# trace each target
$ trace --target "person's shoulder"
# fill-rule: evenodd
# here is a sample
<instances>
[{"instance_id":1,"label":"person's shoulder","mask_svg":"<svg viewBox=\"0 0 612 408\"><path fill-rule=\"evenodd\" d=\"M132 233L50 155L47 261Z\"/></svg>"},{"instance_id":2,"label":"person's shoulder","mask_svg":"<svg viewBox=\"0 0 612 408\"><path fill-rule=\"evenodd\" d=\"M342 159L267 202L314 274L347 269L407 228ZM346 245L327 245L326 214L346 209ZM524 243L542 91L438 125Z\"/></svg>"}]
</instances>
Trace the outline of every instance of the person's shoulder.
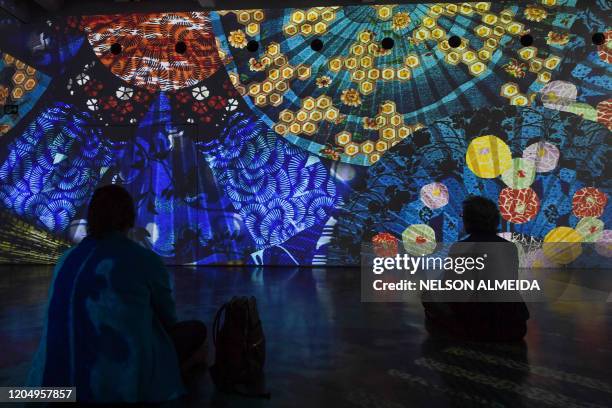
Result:
<instances>
[{"instance_id":1,"label":"person's shoulder","mask_svg":"<svg viewBox=\"0 0 612 408\"><path fill-rule=\"evenodd\" d=\"M458 242L512 242L507 240L495 233L473 233Z\"/></svg>"},{"instance_id":2,"label":"person's shoulder","mask_svg":"<svg viewBox=\"0 0 612 408\"><path fill-rule=\"evenodd\" d=\"M125 247L124 249L129 253L130 257L134 262L135 264L150 267L163 265L163 262L160 256L152 250L147 248L135 241L126 237L124 243Z\"/></svg>"},{"instance_id":3,"label":"person's shoulder","mask_svg":"<svg viewBox=\"0 0 612 408\"><path fill-rule=\"evenodd\" d=\"M502 242L511 243L513 242L500 236L496 234L495 235L495 242Z\"/></svg>"},{"instance_id":4,"label":"person's shoulder","mask_svg":"<svg viewBox=\"0 0 612 408\"><path fill-rule=\"evenodd\" d=\"M69 256L79 247L80 243L79 243L65 250L59 257L56 263L55 269L58 270L62 267Z\"/></svg>"},{"instance_id":5,"label":"person's shoulder","mask_svg":"<svg viewBox=\"0 0 612 408\"><path fill-rule=\"evenodd\" d=\"M90 251L95 244L91 238L86 237L65 250L59 257L56 265L61 266L68 258L71 254Z\"/></svg>"},{"instance_id":6,"label":"person's shoulder","mask_svg":"<svg viewBox=\"0 0 612 408\"><path fill-rule=\"evenodd\" d=\"M127 251L132 252L134 256L137 256L146 258L153 257L157 257L157 254L153 251L149 249L137 242L127 237L124 237L121 243Z\"/></svg>"}]
</instances>

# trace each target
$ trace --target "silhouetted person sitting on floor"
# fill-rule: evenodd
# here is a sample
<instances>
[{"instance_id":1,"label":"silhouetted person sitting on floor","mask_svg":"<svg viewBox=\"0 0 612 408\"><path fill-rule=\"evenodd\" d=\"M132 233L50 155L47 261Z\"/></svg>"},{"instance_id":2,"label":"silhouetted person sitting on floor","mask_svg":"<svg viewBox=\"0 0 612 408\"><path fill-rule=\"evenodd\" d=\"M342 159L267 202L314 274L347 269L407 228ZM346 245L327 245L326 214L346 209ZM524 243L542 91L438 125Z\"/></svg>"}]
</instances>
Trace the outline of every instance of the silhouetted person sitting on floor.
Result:
<instances>
[{"instance_id":1,"label":"silhouetted person sitting on floor","mask_svg":"<svg viewBox=\"0 0 612 408\"><path fill-rule=\"evenodd\" d=\"M88 211L88 236L64 254L56 265L50 291L48 310L43 336L29 376L28 385L46 387L75 386L77 401L96 402L160 402L174 399L185 393L181 374L206 362L206 326L200 321L177 322L170 277L160 258L153 252L142 247L127 237L127 233L135 224L135 209L133 201L127 190L115 185L109 185L96 190L91 200Z\"/></svg>"},{"instance_id":2,"label":"silhouetted person sitting on floor","mask_svg":"<svg viewBox=\"0 0 612 408\"><path fill-rule=\"evenodd\" d=\"M429 292L423 294L423 305L425 309L426 328L431 335L485 341L514 341L522 339L526 333L526 322L529 318L529 312L522 298L517 291L472 291L437 294ZM519 263L518 251L515 245L497 235L497 227L500 221L500 214L495 203L485 197L471 196L463 202L463 221L468 237L453 245L449 251L449 258L486 256L483 270L475 269L459 274L451 270L445 272L443 279L452 280L460 279L471 280L475 282L495 280L517 280Z\"/></svg>"}]
</instances>

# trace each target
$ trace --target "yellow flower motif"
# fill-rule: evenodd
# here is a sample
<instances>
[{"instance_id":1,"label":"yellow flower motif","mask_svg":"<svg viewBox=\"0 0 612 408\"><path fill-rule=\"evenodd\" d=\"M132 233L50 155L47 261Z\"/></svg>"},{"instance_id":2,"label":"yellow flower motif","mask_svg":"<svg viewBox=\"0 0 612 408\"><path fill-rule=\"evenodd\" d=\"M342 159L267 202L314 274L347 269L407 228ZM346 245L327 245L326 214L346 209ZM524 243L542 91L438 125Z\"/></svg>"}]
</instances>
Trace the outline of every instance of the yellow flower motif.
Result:
<instances>
[{"instance_id":1,"label":"yellow flower motif","mask_svg":"<svg viewBox=\"0 0 612 408\"><path fill-rule=\"evenodd\" d=\"M358 91L354 89L344 89L341 95L341 100L345 105L357 107L358 106L362 103L360 95Z\"/></svg>"},{"instance_id":2,"label":"yellow flower motif","mask_svg":"<svg viewBox=\"0 0 612 408\"><path fill-rule=\"evenodd\" d=\"M550 31L547 36L547 40L546 41L548 45L564 45L568 43L570 38L569 37L569 33L561 33Z\"/></svg>"},{"instance_id":3,"label":"yellow flower motif","mask_svg":"<svg viewBox=\"0 0 612 408\"><path fill-rule=\"evenodd\" d=\"M241 30L236 30L238 31L234 31L230 32L229 38L228 38L230 45L236 48L242 48L246 47L247 43L246 34Z\"/></svg>"},{"instance_id":4,"label":"yellow flower motif","mask_svg":"<svg viewBox=\"0 0 612 408\"><path fill-rule=\"evenodd\" d=\"M328 76L321 76L316 79L316 84L318 88L326 88L330 86L331 82L331 78Z\"/></svg>"},{"instance_id":5,"label":"yellow flower motif","mask_svg":"<svg viewBox=\"0 0 612 408\"><path fill-rule=\"evenodd\" d=\"M407 28L411 21L409 14L404 12L397 12L393 17L392 22L392 26L393 30L399 30Z\"/></svg>"},{"instance_id":6,"label":"yellow flower motif","mask_svg":"<svg viewBox=\"0 0 612 408\"><path fill-rule=\"evenodd\" d=\"M511 59L510 62L503 66L504 70L511 75L517 78L524 78L526 74L527 69L527 65L518 61L515 59Z\"/></svg>"},{"instance_id":7,"label":"yellow flower motif","mask_svg":"<svg viewBox=\"0 0 612 408\"><path fill-rule=\"evenodd\" d=\"M250 58L249 61L249 67L251 71L254 71L259 72L264 70L265 68L265 66L260 62L254 58Z\"/></svg>"},{"instance_id":8,"label":"yellow flower motif","mask_svg":"<svg viewBox=\"0 0 612 408\"><path fill-rule=\"evenodd\" d=\"M385 49L380 46L379 45L379 44L374 43L372 49L372 55L377 57L384 56L391 54L391 49Z\"/></svg>"},{"instance_id":9,"label":"yellow flower motif","mask_svg":"<svg viewBox=\"0 0 612 408\"><path fill-rule=\"evenodd\" d=\"M0 104L5 104L9 94L9 92L8 88L2 85L0 85Z\"/></svg>"},{"instance_id":10,"label":"yellow flower motif","mask_svg":"<svg viewBox=\"0 0 612 408\"><path fill-rule=\"evenodd\" d=\"M380 126L376 119L376 118L363 117L363 125L364 129L369 130L378 130Z\"/></svg>"},{"instance_id":11,"label":"yellow flower motif","mask_svg":"<svg viewBox=\"0 0 612 408\"><path fill-rule=\"evenodd\" d=\"M227 55L223 50L223 48L221 44L221 42L218 37L215 40L217 50L220 58L224 65L228 64L232 61L232 57Z\"/></svg>"},{"instance_id":12,"label":"yellow flower motif","mask_svg":"<svg viewBox=\"0 0 612 408\"><path fill-rule=\"evenodd\" d=\"M524 15L527 20L532 21L539 22L543 20L547 17L547 13L546 10L538 6L534 5L529 5L531 6L527 6L524 12Z\"/></svg>"}]
</instances>

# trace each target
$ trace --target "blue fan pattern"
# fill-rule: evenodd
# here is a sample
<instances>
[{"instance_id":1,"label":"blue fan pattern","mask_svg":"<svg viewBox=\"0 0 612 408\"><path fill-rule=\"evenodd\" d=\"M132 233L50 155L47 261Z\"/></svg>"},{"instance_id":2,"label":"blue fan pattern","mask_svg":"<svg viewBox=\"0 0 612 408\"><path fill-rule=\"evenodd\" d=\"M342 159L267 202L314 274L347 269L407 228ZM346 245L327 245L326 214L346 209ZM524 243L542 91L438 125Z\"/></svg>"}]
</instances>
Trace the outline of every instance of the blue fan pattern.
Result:
<instances>
[{"instance_id":1,"label":"blue fan pattern","mask_svg":"<svg viewBox=\"0 0 612 408\"><path fill-rule=\"evenodd\" d=\"M76 111L73 107L60 102L43 111L30 125L26 131L9 146L10 152L7 159L0 168L0 179L4 181L0 186L0 201L7 208L34 223L54 232L64 231L75 216L78 208L88 201L94 189L100 181L102 169L110 164L111 160L107 146L102 143L100 129L88 126L90 119L89 114Z\"/></svg>"},{"instance_id":2,"label":"blue fan pattern","mask_svg":"<svg viewBox=\"0 0 612 408\"><path fill-rule=\"evenodd\" d=\"M319 159L306 153L277 137L260 122L249 116L242 113L237 113L229 118L220 140L202 144L206 158L220 183L225 186L226 193L239 211L259 250L281 244L293 236L315 225L320 225L328 219L332 210L338 206L340 198L337 196L334 182Z\"/></svg>"},{"instance_id":3,"label":"blue fan pattern","mask_svg":"<svg viewBox=\"0 0 612 408\"><path fill-rule=\"evenodd\" d=\"M132 127L114 127L105 131L113 153L113 164L106 175L109 182L121 184L131 192L137 202L137 224L134 236L141 244L152 249L171 263L226 263L232 261L241 261L247 253L253 249L251 240L246 236L246 230L230 201L222 195L208 168L198 154L195 141L197 133L195 126L173 124L169 109L170 103L167 96L162 92L132 134Z\"/></svg>"}]
</instances>

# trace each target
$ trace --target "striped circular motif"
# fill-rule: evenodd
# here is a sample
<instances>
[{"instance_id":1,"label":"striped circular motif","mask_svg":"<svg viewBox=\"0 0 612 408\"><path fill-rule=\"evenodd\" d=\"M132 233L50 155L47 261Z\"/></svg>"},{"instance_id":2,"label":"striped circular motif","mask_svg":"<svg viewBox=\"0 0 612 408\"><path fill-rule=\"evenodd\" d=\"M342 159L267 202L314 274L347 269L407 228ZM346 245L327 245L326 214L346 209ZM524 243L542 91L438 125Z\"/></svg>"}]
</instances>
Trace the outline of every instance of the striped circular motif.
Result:
<instances>
[{"instance_id":1,"label":"striped circular motif","mask_svg":"<svg viewBox=\"0 0 612 408\"><path fill-rule=\"evenodd\" d=\"M207 12L187 12L183 13L110 15L83 17L83 24L89 42L100 61L116 75L132 85L153 90L174 91L181 88L192 86L214 74L221 65L209 16ZM187 48L185 53L175 52L177 42L184 42ZM111 46L116 43L121 44L121 52L115 55L111 51Z\"/></svg>"}]
</instances>

